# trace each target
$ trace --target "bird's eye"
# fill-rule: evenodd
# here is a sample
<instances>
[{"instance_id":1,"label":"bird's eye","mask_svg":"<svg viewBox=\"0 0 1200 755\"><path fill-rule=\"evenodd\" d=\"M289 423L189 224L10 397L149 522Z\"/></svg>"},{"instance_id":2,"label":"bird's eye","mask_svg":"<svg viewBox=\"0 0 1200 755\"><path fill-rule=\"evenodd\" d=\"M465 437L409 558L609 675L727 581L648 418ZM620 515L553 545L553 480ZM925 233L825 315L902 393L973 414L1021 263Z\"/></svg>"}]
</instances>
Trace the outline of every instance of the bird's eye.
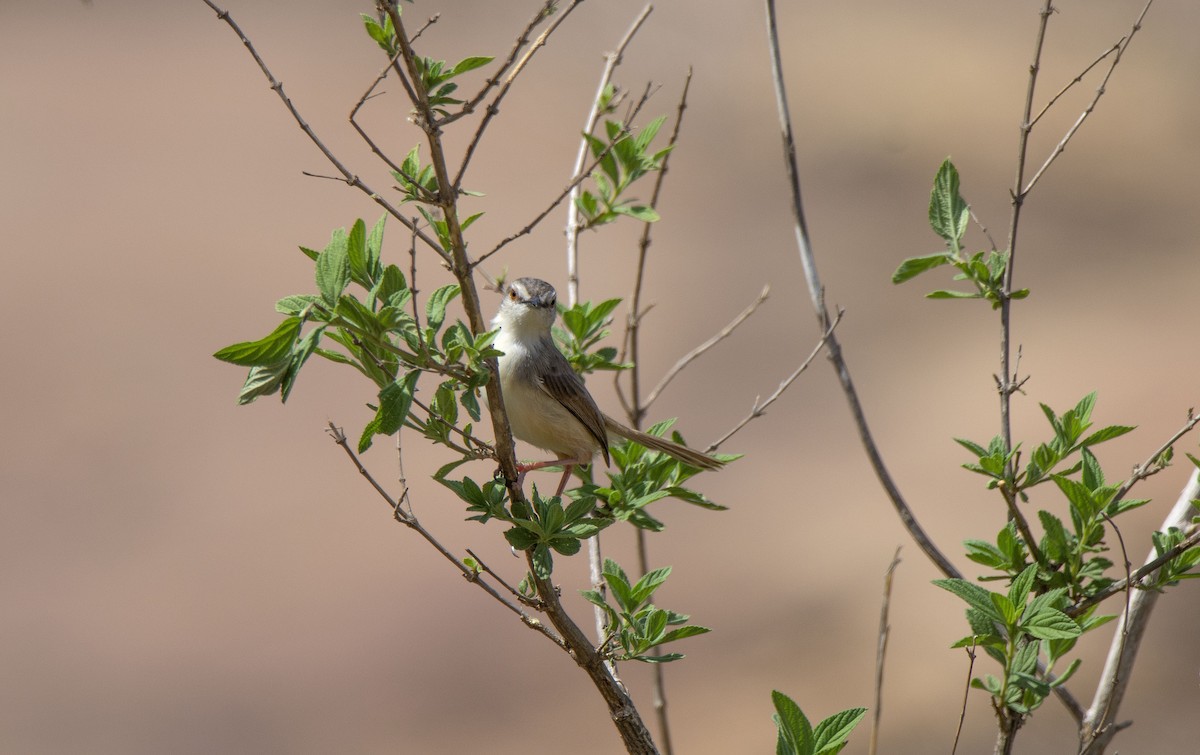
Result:
<instances>
[{"instance_id":1,"label":"bird's eye","mask_svg":"<svg viewBox=\"0 0 1200 755\"><path fill-rule=\"evenodd\" d=\"M509 298L515 301L519 298L515 290L510 290L509 293Z\"/></svg>"}]
</instances>

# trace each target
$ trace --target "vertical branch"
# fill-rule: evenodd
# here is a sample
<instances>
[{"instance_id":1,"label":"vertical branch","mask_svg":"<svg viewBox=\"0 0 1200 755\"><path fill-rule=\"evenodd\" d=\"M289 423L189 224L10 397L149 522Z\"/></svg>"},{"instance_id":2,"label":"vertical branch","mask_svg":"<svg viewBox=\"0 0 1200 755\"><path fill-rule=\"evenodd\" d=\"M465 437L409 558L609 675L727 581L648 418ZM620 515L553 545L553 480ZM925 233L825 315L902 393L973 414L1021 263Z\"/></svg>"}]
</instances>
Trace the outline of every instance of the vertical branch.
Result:
<instances>
[{"instance_id":1,"label":"vertical branch","mask_svg":"<svg viewBox=\"0 0 1200 755\"><path fill-rule=\"evenodd\" d=\"M1011 397L1019 385L1019 380L1013 373L1011 361L1011 302L1017 234L1025 196L1023 189L1029 139L1033 126L1032 114L1034 98L1049 17L1054 11L1051 0L1045 0L1039 15L1040 19L1032 62L1029 68L1029 77L1019 134L1016 170L1011 197L1012 208L1010 222L1005 274L1000 296L1001 346L1001 369L997 383L1000 396L1000 412L1001 434L1007 451L1012 450L1011 411ZM1009 462L1009 477L1014 473L1015 460ZM1014 494L1010 491L1005 491L1006 500ZM1036 549L1036 543L1029 539L1029 546ZM1015 510L1015 501L1010 507L1010 511Z\"/></svg>"},{"instance_id":2,"label":"vertical branch","mask_svg":"<svg viewBox=\"0 0 1200 755\"><path fill-rule=\"evenodd\" d=\"M887 570L885 576L877 644L873 718L868 751L870 755L875 755L878 751L878 736L881 719L883 700L884 663L886 658L887 646L890 633L889 616L890 603L894 573L900 562L900 547L897 548Z\"/></svg>"},{"instance_id":3,"label":"vertical branch","mask_svg":"<svg viewBox=\"0 0 1200 755\"><path fill-rule=\"evenodd\" d=\"M653 10L653 6L648 4L641 11L614 51L605 56L605 67L584 126L582 134L591 134L600 116L600 104L604 91L609 85L616 67L621 63L624 52L639 29ZM567 246L568 298L569 304L573 305L577 302L579 281L578 264L578 237L579 225L578 208L576 202L580 191L578 183L570 192L566 230ZM582 138L571 175L577 175L583 170L588 150L588 141Z\"/></svg>"},{"instance_id":4,"label":"vertical branch","mask_svg":"<svg viewBox=\"0 0 1200 755\"><path fill-rule=\"evenodd\" d=\"M791 189L796 240L812 303L822 331L826 332L825 344L852 413L854 422L873 470L910 536L922 551L946 577L961 578L960 572L941 552L920 526L893 480L873 439L836 335L830 328L831 318L824 300L824 291L817 274L815 258L810 242L803 209L794 138L784 85L774 0L766 0L768 44L784 151L784 160Z\"/></svg>"}]
</instances>

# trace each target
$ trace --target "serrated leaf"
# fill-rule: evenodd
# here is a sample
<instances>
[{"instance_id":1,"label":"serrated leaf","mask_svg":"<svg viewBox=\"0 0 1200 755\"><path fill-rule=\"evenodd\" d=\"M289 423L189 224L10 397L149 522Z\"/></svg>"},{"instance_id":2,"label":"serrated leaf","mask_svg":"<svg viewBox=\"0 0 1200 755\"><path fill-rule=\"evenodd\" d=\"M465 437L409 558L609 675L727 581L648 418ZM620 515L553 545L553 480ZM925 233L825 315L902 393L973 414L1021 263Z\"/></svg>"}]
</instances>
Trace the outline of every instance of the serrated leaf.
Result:
<instances>
[{"instance_id":1,"label":"serrated leaf","mask_svg":"<svg viewBox=\"0 0 1200 755\"><path fill-rule=\"evenodd\" d=\"M772 699L776 713L773 717L778 731L777 753L786 753L790 755L813 755L814 751L813 728L797 704L782 692L772 691Z\"/></svg>"},{"instance_id":2,"label":"serrated leaf","mask_svg":"<svg viewBox=\"0 0 1200 755\"><path fill-rule=\"evenodd\" d=\"M842 711L825 719L818 724L813 731L815 755L824 755L837 752L847 740L854 729L865 715L867 708L857 707Z\"/></svg>"},{"instance_id":3,"label":"serrated leaf","mask_svg":"<svg viewBox=\"0 0 1200 755\"><path fill-rule=\"evenodd\" d=\"M958 596L974 608L994 620L999 621L1003 618L992 601L991 593L984 588L962 579L939 579L932 582L935 586L940 587Z\"/></svg>"},{"instance_id":4,"label":"serrated leaf","mask_svg":"<svg viewBox=\"0 0 1200 755\"><path fill-rule=\"evenodd\" d=\"M335 306L349 282L350 274L347 239L344 231L336 231L330 243L316 260L315 275L318 289L327 305L331 307Z\"/></svg>"},{"instance_id":5,"label":"serrated leaf","mask_svg":"<svg viewBox=\"0 0 1200 755\"><path fill-rule=\"evenodd\" d=\"M299 317L288 317L267 336L256 341L238 343L222 348L212 355L219 360L247 367L263 367L276 364L284 360L290 355L301 328L301 321Z\"/></svg>"},{"instance_id":6,"label":"serrated leaf","mask_svg":"<svg viewBox=\"0 0 1200 755\"><path fill-rule=\"evenodd\" d=\"M960 185L959 173L951 161L947 158L940 167L935 177L929 205L929 223L935 233L956 247L964 235L969 219L969 210L959 191Z\"/></svg>"},{"instance_id":7,"label":"serrated leaf","mask_svg":"<svg viewBox=\"0 0 1200 755\"><path fill-rule=\"evenodd\" d=\"M1031 615L1026 616L1021 624L1021 629L1036 638L1049 640L1075 638L1081 634L1081 630L1077 623L1062 612L1051 608L1046 608Z\"/></svg>"},{"instance_id":8,"label":"serrated leaf","mask_svg":"<svg viewBox=\"0 0 1200 755\"><path fill-rule=\"evenodd\" d=\"M459 285L451 284L439 288L431 294L426 303L427 324L436 331L441 327L445 319L447 306L460 292Z\"/></svg>"}]
</instances>

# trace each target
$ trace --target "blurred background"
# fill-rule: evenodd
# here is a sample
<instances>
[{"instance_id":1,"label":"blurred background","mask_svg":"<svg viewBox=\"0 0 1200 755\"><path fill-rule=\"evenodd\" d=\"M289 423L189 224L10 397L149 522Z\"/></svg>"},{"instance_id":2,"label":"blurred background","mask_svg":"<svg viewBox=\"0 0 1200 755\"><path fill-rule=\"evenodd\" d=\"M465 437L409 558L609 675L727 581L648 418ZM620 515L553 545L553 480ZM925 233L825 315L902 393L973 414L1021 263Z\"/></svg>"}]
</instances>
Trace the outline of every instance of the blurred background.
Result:
<instances>
[{"instance_id":1,"label":"blurred background","mask_svg":"<svg viewBox=\"0 0 1200 755\"><path fill-rule=\"evenodd\" d=\"M615 753L622 747L590 682L568 659L469 584L390 514L322 430L330 420L358 436L373 390L343 367L311 361L286 408L273 399L236 407L243 372L210 357L220 347L270 332L277 297L313 290L312 266L296 246L323 247L332 229L380 217L379 207L345 185L300 174L334 172L291 119L235 36L202 2L0 2L0 225L4 233L3 433L0 472L0 750L11 753ZM997 431L998 322L986 305L922 299L950 282L944 270L897 287L889 279L900 260L941 248L926 222L929 187L940 161L953 157L974 210L1003 245L1022 104L1040 3L871 2L781 4L781 33L810 227L830 304L847 309L839 333L882 453L924 527L963 569L962 539L993 536L1005 518L951 437L988 441ZM868 467L832 371L822 359L723 449L748 456L698 486L731 509L717 514L667 500L653 508L668 530L650 540L652 562L676 568L658 601L715 630L680 647L689 657L666 668L673 737L678 753L772 752L771 689L788 693L815 719L871 701L883 575L898 545L881 736L884 752L950 752L967 675L961 602L928 583L939 575L908 540ZM1099 450L1112 478L1123 476L1179 427L1197 400L1195 347L1200 130L1200 4L1155 4L1092 116L1030 197L1020 230L1015 279L1034 293L1013 310L1026 395L1016 397L1015 433L1032 445L1049 435L1038 401L1062 411L1098 389L1097 422L1141 427ZM651 247L643 371L649 384L771 286L771 296L754 317L675 381L652 410L701 445L727 432L801 362L818 338L795 249L760 3L666 0L657 5L615 77L627 89L660 86L644 115L673 114L688 66L695 72ZM602 64L643 4L625 0L581 4L518 80L471 166L474 254L521 228L566 185ZM357 16L371 3L229 1L229 8L312 126L355 171L381 190L393 183L345 118L384 63ZM1200 585L1185 583L1159 603L1120 717L1136 722L1115 741L1122 753L1185 753L1196 745L1182 719L1200 706ZM411 24L440 13L419 44L437 59L504 54L539 2L455 1L404 6ZM1061 1L1049 27L1038 105L1128 31L1143 3ZM461 505L427 477L448 456L410 438L404 459L417 515L456 554L470 547L515 583L524 568L504 547L499 526L465 522ZM582 238L582 297L628 297L638 229L630 222ZM566 283L562 210L492 260L487 269ZM1122 531L1136 563L1187 477L1186 461L1139 486L1155 502L1126 518ZM393 79L363 118L381 145L400 158L418 141ZM1059 702L1050 699L1017 741L1021 753L1070 752L1075 728ZM1029 154L1036 167L1093 97L1094 73L1037 126ZM961 752L990 752L994 721L985 695L970 694ZM1085 663L1070 688L1087 705L1115 624L1079 644ZM584 623L585 560L560 558L556 579ZM623 668L643 713L652 715L649 669ZM364 459L382 480L396 479L394 451L381 442ZM611 530L605 552L634 569L632 533ZM384 255L407 268L407 234L390 223ZM427 291L449 280L426 253L417 284ZM591 380L601 406L618 411L610 380ZM451 154L461 154L473 125L448 130ZM846 752L866 753L867 723ZM1046 488L1030 508L1062 505Z\"/></svg>"}]
</instances>

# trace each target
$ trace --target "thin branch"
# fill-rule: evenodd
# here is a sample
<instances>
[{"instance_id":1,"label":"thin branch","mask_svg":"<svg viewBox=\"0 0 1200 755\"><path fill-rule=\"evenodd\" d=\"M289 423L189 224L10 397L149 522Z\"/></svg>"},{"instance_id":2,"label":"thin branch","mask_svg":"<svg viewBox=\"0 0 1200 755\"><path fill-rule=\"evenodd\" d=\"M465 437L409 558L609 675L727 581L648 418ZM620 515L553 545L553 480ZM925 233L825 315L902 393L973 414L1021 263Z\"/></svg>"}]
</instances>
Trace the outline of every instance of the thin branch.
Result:
<instances>
[{"instance_id":1,"label":"thin branch","mask_svg":"<svg viewBox=\"0 0 1200 755\"><path fill-rule=\"evenodd\" d=\"M1051 98L1038 114L1032 120L1030 125L1033 126L1053 107L1055 103L1071 89L1075 85L1081 83L1083 78L1097 65L1112 53L1120 50L1121 46L1127 38L1123 36L1120 40L1098 56L1094 61L1085 68L1056 94Z\"/></svg>"},{"instance_id":2,"label":"thin branch","mask_svg":"<svg viewBox=\"0 0 1200 755\"><path fill-rule=\"evenodd\" d=\"M960 710L960 716L957 727L951 755L955 755L960 739L965 719L971 685L970 684L973 672L973 668L976 658L976 647L973 643L970 648L965 648L969 659L967 679L964 689L964 694L962 704Z\"/></svg>"},{"instance_id":3,"label":"thin branch","mask_svg":"<svg viewBox=\"0 0 1200 755\"><path fill-rule=\"evenodd\" d=\"M600 116L600 103L604 92L609 85L615 69L621 62L625 50L653 9L653 5L646 5L635 19L615 50L605 56L605 66L582 132L585 136L591 134ZM578 300L578 238L579 226L576 200L578 196L578 185L571 190L566 229L567 244L568 288L568 302L573 305ZM587 138L581 140L572 174L579 175L582 171L589 149Z\"/></svg>"},{"instance_id":4,"label":"thin branch","mask_svg":"<svg viewBox=\"0 0 1200 755\"><path fill-rule=\"evenodd\" d=\"M939 550L917 521L891 476L874 441L837 338L830 326L831 318L824 299L824 291L819 278L804 215L794 136L786 96L778 38L775 4L774 0L766 0L768 42L784 152L784 160L790 184L797 245L810 296L821 330L827 334L823 339L844 392L866 453L880 483L909 534L925 554L946 577L961 578L961 573Z\"/></svg>"},{"instance_id":5,"label":"thin branch","mask_svg":"<svg viewBox=\"0 0 1200 755\"><path fill-rule=\"evenodd\" d=\"M1097 89L1095 96L1075 122L1055 147L1027 185L1022 190L1023 195L1028 194L1050 166L1063 152L1070 141L1086 119L1090 116L1100 99L1105 93L1107 84L1115 69L1136 33L1140 30L1142 22L1154 1L1148 0L1137 19L1134 23L1129 34L1118 44L1118 48L1100 85Z\"/></svg>"},{"instance_id":6,"label":"thin branch","mask_svg":"<svg viewBox=\"0 0 1200 755\"><path fill-rule=\"evenodd\" d=\"M549 27L542 32L505 78L504 83L495 97L487 106L486 111L469 143L458 171L451 185L456 194L461 188L461 182L484 133L491 121L499 112L499 105L511 88L512 84L536 52L545 45L548 39L583 0L572 0ZM438 126L444 125L454 119L455 116L449 116L437 122ZM549 8L556 3L548 2L545 7Z\"/></svg>"},{"instance_id":7,"label":"thin branch","mask_svg":"<svg viewBox=\"0 0 1200 755\"><path fill-rule=\"evenodd\" d=\"M656 400L677 375L691 363L733 333L736 328L749 318L768 297L769 293L769 286L765 286L753 302L717 333L678 360L676 364L666 372L642 404L640 408L643 414Z\"/></svg>"},{"instance_id":8,"label":"thin branch","mask_svg":"<svg viewBox=\"0 0 1200 755\"><path fill-rule=\"evenodd\" d=\"M367 185L334 155L303 118L288 96L284 92L282 83L276 79L249 39L233 19L229 13L218 6L211 0L201 0L223 21L232 29L252 56L267 79L271 88L280 98L298 125L332 165L341 173L346 184L358 189L382 207L392 216L411 230L411 223L398 209ZM449 257L436 241L418 230L419 237L448 263Z\"/></svg>"},{"instance_id":9,"label":"thin branch","mask_svg":"<svg viewBox=\"0 0 1200 755\"><path fill-rule=\"evenodd\" d=\"M352 109L348 117L350 123L374 154L395 173L405 178L421 197L421 201L428 203L436 203L437 197L417 181L414 177L409 175L385 153L378 146L356 119L357 114L367 100L374 97L374 91L395 66L401 53L397 51L383 68Z\"/></svg>"},{"instance_id":10,"label":"thin branch","mask_svg":"<svg viewBox=\"0 0 1200 755\"><path fill-rule=\"evenodd\" d=\"M526 552L530 573L549 619L562 635L575 662L586 671L608 705L612 720L619 730L628 753L632 755L659 755L655 745L626 690L611 676L608 666L600 654L566 612L559 599L557 588L546 578L539 576L531 552Z\"/></svg>"},{"instance_id":11,"label":"thin branch","mask_svg":"<svg viewBox=\"0 0 1200 755\"><path fill-rule=\"evenodd\" d=\"M539 632L565 650L569 649L566 642L557 633L504 597L491 585L482 579L452 554L411 514L404 511L401 507L401 501L394 499L372 476L349 445L345 433L332 422L328 422L327 432L337 445L341 447L359 472L387 503L396 520L415 531L442 556L456 567L469 582L477 585L489 595L518 616L525 625ZM401 500L409 495L406 488Z\"/></svg>"},{"instance_id":12,"label":"thin branch","mask_svg":"<svg viewBox=\"0 0 1200 755\"><path fill-rule=\"evenodd\" d=\"M630 400L627 401L621 388L619 372L614 378L614 386L631 426L640 428L646 409L641 403L640 378L640 325L643 314L641 302L652 227L652 223L644 223L639 243L635 278L626 323L626 330L623 342L623 352L627 349L633 366L630 372ZM674 122L666 153L656 179L650 201L650 207L657 209L660 194L669 166L669 161L679 137L683 117L687 107L687 99L693 72L689 65L677 108Z\"/></svg>"},{"instance_id":13,"label":"thin branch","mask_svg":"<svg viewBox=\"0 0 1200 755\"><path fill-rule=\"evenodd\" d=\"M490 77L486 80L484 85L478 93L462 104L458 112L445 116L439 121L439 125L445 126L461 118L474 112L490 91L498 85L501 79L514 64L519 53L529 41L529 37L538 25L553 14L558 0L547 0L531 19L514 43L506 59L499 69ZM419 33L413 37L413 42L418 37ZM527 61L523 60L522 66Z\"/></svg>"},{"instance_id":14,"label":"thin branch","mask_svg":"<svg viewBox=\"0 0 1200 755\"><path fill-rule=\"evenodd\" d=\"M1148 561L1141 567L1133 572L1128 578L1117 582L1065 610L1066 615L1077 617L1093 606L1120 592L1125 591L1131 584L1134 589L1144 588L1142 581L1151 576L1166 563L1194 547L1200 546L1200 529L1197 529L1175 546L1166 550L1161 554Z\"/></svg>"},{"instance_id":15,"label":"thin branch","mask_svg":"<svg viewBox=\"0 0 1200 755\"><path fill-rule=\"evenodd\" d=\"M540 609L543 607L541 602L522 594L513 587L497 573L493 570L471 549L467 547L466 551L468 555L478 563L481 569L492 577L521 603Z\"/></svg>"},{"instance_id":16,"label":"thin branch","mask_svg":"<svg viewBox=\"0 0 1200 755\"><path fill-rule=\"evenodd\" d=\"M882 714L884 667L890 630L889 613L894 573L900 562L900 546L898 546L888 567L885 576L877 644L873 718L868 751L870 755L875 755L878 751L878 736Z\"/></svg>"},{"instance_id":17,"label":"thin branch","mask_svg":"<svg viewBox=\"0 0 1200 755\"><path fill-rule=\"evenodd\" d=\"M587 168L573 177L555 199L540 213L522 229L499 242L495 247L472 262L472 267L477 266L498 252L510 243L530 233L583 182L610 152L615 142L606 146Z\"/></svg>"},{"instance_id":18,"label":"thin branch","mask_svg":"<svg viewBox=\"0 0 1200 755\"><path fill-rule=\"evenodd\" d=\"M1114 495L1113 501L1123 500L1133 486L1137 483L1161 471L1166 466L1159 462L1165 453L1177 442L1200 423L1200 415L1196 415L1193 408L1189 408L1186 422L1179 430L1142 463L1134 467L1131 476L1118 490Z\"/></svg>"},{"instance_id":19,"label":"thin branch","mask_svg":"<svg viewBox=\"0 0 1200 755\"><path fill-rule=\"evenodd\" d=\"M841 321L844 311L839 309L823 335L808 356L794 372L781 382L777 389L765 401L760 404L757 396L749 414L723 436L709 445L706 450L710 453L715 450L748 424L755 419L764 415L768 407L781 397L787 389L808 367L833 336L833 331Z\"/></svg>"}]
</instances>

